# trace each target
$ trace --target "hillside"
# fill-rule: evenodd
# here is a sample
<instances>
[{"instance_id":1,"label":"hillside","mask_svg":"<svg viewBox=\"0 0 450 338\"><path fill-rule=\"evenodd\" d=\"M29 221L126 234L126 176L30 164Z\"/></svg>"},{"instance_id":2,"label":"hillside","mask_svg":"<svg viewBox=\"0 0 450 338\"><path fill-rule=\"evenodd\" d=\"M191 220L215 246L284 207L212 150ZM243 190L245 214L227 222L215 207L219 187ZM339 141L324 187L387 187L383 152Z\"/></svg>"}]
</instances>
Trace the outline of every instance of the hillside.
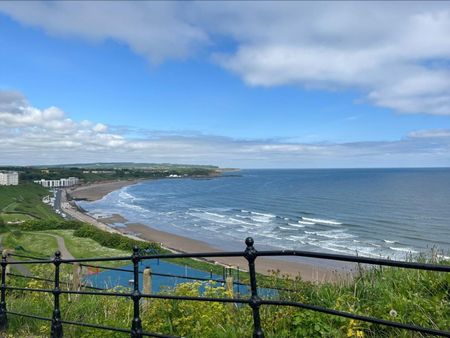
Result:
<instances>
[{"instance_id":1,"label":"hillside","mask_svg":"<svg viewBox=\"0 0 450 338\"><path fill-rule=\"evenodd\" d=\"M11 221L31 219L43 219L56 220L61 219L52 210L49 206L42 203L42 197L49 195L49 191L39 185L31 183L24 183L17 186L0 186L0 215L6 222Z\"/></svg>"}]
</instances>

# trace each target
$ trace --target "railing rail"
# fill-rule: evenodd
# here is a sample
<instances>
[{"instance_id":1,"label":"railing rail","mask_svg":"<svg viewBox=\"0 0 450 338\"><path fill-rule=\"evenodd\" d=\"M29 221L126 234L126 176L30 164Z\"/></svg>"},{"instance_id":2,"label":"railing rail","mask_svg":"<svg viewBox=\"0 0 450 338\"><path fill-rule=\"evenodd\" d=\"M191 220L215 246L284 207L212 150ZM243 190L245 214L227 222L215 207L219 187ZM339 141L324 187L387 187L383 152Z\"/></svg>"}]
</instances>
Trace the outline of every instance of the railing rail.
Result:
<instances>
[{"instance_id":1,"label":"railing rail","mask_svg":"<svg viewBox=\"0 0 450 338\"><path fill-rule=\"evenodd\" d=\"M62 259L59 250L52 259L43 259L38 257L14 254L18 257L31 258L31 260L13 261L7 261L7 255L2 254L1 267L0 326L0 330L6 330L8 321L8 315L13 315L51 322L50 338L59 338L63 337L63 325L73 325L130 334L132 338L151 337L174 337L174 336L144 331L142 327L140 301L145 298L165 299L185 301L215 302L245 304L252 308L253 324L253 337L264 337L260 314L260 306L290 306L371 323L428 334L446 337L450 337L450 331L436 329L407 324L331 309L319 306L290 301L262 299L258 293L257 277L255 265L257 257L289 256L307 257L321 259L412 269L442 272L450 273L450 266L424 263L408 262L344 255L340 255L291 250L265 251L257 251L254 246L254 241L250 237L245 240L246 249L242 252L175 253L171 254L141 254L138 248L134 248L132 255L123 257L67 259ZM209 257L243 257L247 260L250 283L250 298L222 298L185 296L161 294L144 294L139 289L139 263L144 260L179 258L205 258ZM118 328L96 324L64 320L61 316L60 301L60 294L88 295L120 297L130 298L133 303L133 316L130 329ZM133 273L134 281L131 292L114 292L103 289L85 286L85 290L65 290L60 288L60 275L60 268L61 264L96 262L105 262L107 261L131 261L134 269L108 268L115 270L124 271ZM54 279L40 279L53 283L53 288L49 289L7 286L7 266L19 264L54 264ZM54 300L52 317L50 318L7 310L6 295L6 290L47 293L53 294ZM39 278L37 277L28 277L17 275L26 278Z\"/></svg>"}]
</instances>

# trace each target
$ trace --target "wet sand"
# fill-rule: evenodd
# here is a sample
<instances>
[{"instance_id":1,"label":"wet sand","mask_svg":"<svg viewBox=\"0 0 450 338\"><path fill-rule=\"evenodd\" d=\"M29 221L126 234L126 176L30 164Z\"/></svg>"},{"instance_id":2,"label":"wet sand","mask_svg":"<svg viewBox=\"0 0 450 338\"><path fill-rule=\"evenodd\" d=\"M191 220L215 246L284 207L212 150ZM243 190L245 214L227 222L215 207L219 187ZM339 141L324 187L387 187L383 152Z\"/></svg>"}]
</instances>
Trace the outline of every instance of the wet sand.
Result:
<instances>
[{"instance_id":1,"label":"wet sand","mask_svg":"<svg viewBox=\"0 0 450 338\"><path fill-rule=\"evenodd\" d=\"M296 262L261 257L256 260L256 271L263 274L269 274L273 271L279 270L281 274L286 274L292 277L299 276L304 280L318 282L342 280L348 278L348 272L340 271L329 269L308 263ZM136 223L130 223L122 230L126 233L132 233L140 237L149 241L160 243L165 247L180 252L192 253L197 252L222 252L222 250L215 248L204 242L173 234L168 233L154 229L142 224ZM211 258L216 262L225 265L234 267L238 266L244 270L248 270L248 263L244 258L236 257L221 257L219 258ZM244 243L242 250L246 249Z\"/></svg>"}]
</instances>

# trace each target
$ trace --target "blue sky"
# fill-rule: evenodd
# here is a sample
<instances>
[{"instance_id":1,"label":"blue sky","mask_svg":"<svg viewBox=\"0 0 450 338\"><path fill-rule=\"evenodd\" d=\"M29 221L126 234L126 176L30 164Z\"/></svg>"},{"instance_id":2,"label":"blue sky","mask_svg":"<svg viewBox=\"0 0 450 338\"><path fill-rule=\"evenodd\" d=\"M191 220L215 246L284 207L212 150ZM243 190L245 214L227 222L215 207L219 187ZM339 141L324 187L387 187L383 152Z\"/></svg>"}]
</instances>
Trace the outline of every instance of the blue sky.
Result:
<instances>
[{"instance_id":1,"label":"blue sky","mask_svg":"<svg viewBox=\"0 0 450 338\"><path fill-rule=\"evenodd\" d=\"M450 7L447 3L373 5L324 3L320 8L310 3L268 3L257 5L237 3L169 3L24 3L5 2L0 5L0 131L9 150L0 150L0 164L23 164L112 161L199 163L238 167L341 167L450 166L450 83L448 62L450 58ZM368 12L372 16L363 22L360 17ZM380 17L387 21L384 26L380 27Z\"/></svg>"}]
</instances>

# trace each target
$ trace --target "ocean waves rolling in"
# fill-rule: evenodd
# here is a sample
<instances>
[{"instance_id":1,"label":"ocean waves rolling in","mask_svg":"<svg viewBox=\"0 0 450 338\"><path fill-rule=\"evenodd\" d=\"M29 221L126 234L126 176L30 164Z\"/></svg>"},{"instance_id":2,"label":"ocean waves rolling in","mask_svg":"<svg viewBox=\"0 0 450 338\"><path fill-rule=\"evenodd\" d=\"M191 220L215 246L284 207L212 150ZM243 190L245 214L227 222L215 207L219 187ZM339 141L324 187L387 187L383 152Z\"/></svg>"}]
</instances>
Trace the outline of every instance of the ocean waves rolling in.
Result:
<instances>
[{"instance_id":1,"label":"ocean waves rolling in","mask_svg":"<svg viewBox=\"0 0 450 338\"><path fill-rule=\"evenodd\" d=\"M404 173L387 171L381 172L383 180L395 185L397 189L385 184L380 188L380 171L358 171L349 173L344 171L285 171L281 170L253 171L242 171L242 176L225 177L209 180L164 180L145 182L116 191L95 202L81 202L81 206L93 215L122 214L129 222L146 224L154 228L204 241L223 248L242 246L242 240L247 236L253 236L258 244L265 247L351 254L372 257L389 257L404 260L408 255L426 251L437 243L446 253L450 248L450 243L441 239L450 237L450 231L445 218L450 219L445 208L434 205L432 211L423 206L422 210L410 207L420 204L411 192L415 188L405 184L404 180L411 179L409 171ZM398 188L399 182L407 188L402 195ZM430 173L425 170L418 176L427 179ZM439 233L431 233L428 228L439 229ZM397 207L392 211L393 199ZM446 174L450 179L450 170ZM374 178L379 184L373 184Z\"/></svg>"}]
</instances>

